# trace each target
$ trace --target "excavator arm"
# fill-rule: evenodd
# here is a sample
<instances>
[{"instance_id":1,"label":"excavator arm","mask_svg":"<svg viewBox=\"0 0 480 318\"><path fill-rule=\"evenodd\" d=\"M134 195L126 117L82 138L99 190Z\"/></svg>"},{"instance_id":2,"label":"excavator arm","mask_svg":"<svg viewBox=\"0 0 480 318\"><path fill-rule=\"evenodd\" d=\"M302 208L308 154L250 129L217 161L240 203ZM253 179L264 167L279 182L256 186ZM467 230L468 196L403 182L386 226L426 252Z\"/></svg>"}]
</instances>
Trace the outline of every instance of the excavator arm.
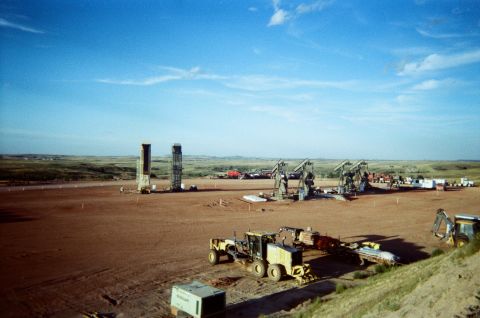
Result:
<instances>
[{"instance_id":1,"label":"excavator arm","mask_svg":"<svg viewBox=\"0 0 480 318\"><path fill-rule=\"evenodd\" d=\"M438 209L437 211L435 220L432 227L432 232L435 236L439 237L443 240L448 240L451 235L453 234L454 228L454 223L449 217L445 210L441 209ZM443 222L445 223L445 233L441 233L440 230L441 227Z\"/></svg>"}]
</instances>

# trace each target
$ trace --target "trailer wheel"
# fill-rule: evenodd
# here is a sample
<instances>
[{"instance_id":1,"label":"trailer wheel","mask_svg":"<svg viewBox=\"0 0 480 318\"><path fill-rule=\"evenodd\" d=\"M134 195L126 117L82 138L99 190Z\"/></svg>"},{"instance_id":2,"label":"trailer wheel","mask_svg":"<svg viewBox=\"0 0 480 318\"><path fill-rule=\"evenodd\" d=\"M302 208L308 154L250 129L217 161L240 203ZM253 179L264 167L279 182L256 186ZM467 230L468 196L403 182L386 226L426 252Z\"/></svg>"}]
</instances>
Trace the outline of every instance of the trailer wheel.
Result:
<instances>
[{"instance_id":1,"label":"trailer wheel","mask_svg":"<svg viewBox=\"0 0 480 318\"><path fill-rule=\"evenodd\" d=\"M254 260L252 267L254 276L261 278L265 276L266 272L266 265L264 261L260 260L256 260L255 262Z\"/></svg>"},{"instance_id":2,"label":"trailer wheel","mask_svg":"<svg viewBox=\"0 0 480 318\"><path fill-rule=\"evenodd\" d=\"M269 266L267 272L268 276L272 281L277 282L281 280L283 275L283 268L281 265L277 264L273 264Z\"/></svg>"},{"instance_id":3,"label":"trailer wheel","mask_svg":"<svg viewBox=\"0 0 480 318\"><path fill-rule=\"evenodd\" d=\"M212 249L211 249L208 255L208 260L211 265L215 265L218 264L219 260L219 254L216 250Z\"/></svg>"}]
</instances>

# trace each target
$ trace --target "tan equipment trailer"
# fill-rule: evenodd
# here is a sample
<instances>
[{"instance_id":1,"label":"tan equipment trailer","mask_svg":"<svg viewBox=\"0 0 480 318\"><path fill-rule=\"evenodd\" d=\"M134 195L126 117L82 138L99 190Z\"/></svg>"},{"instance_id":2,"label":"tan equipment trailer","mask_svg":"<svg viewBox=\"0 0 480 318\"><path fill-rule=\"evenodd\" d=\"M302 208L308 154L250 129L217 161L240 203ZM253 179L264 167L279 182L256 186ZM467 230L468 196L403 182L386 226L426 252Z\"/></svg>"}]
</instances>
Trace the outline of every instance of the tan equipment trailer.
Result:
<instances>
[{"instance_id":1,"label":"tan equipment trailer","mask_svg":"<svg viewBox=\"0 0 480 318\"><path fill-rule=\"evenodd\" d=\"M372 242L368 242L356 243L358 242L348 243L344 242L329 236L322 236L319 232L309 229L305 230L298 228L284 226L280 228L279 233L284 232L289 232L292 236L293 245L307 248L316 249L332 255L336 255L349 260L359 261L361 266L368 262L387 265L398 265L401 258L387 251L380 250L380 244Z\"/></svg>"}]
</instances>

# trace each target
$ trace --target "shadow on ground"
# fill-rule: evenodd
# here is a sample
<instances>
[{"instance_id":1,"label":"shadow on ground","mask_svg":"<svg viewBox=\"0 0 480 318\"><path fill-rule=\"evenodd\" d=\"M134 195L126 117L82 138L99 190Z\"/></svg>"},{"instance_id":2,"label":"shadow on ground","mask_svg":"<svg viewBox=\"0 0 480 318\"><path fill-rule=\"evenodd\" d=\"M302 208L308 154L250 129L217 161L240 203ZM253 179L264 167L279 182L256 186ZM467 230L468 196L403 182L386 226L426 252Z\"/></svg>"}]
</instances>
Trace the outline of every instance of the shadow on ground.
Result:
<instances>
[{"instance_id":1,"label":"shadow on ground","mask_svg":"<svg viewBox=\"0 0 480 318\"><path fill-rule=\"evenodd\" d=\"M228 306L227 311L227 317L257 317L261 315L268 315L279 311L292 309L308 300L313 299L328 294L335 290L335 284L330 281L322 281L310 284L304 287L298 287L252 300Z\"/></svg>"},{"instance_id":2,"label":"shadow on ground","mask_svg":"<svg viewBox=\"0 0 480 318\"><path fill-rule=\"evenodd\" d=\"M17 214L16 213L3 210L0 210L0 224L3 223L13 223L30 221L35 220L35 218L24 216Z\"/></svg>"},{"instance_id":3,"label":"shadow on ground","mask_svg":"<svg viewBox=\"0 0 480 318\"><path fill-rule=\"evenodd\" d=\"M357 242L364 242L369 241L381 244L381 250L387 251L393 253L401 258L401 263L406 264L411 263L431 257L429 256L431 255L421 250L425 247L414 243L409 242L397 236L385 236L379 235L370 234L366 235L361 235L348 238L362 238Z\"/></svg>"}]
</instances>

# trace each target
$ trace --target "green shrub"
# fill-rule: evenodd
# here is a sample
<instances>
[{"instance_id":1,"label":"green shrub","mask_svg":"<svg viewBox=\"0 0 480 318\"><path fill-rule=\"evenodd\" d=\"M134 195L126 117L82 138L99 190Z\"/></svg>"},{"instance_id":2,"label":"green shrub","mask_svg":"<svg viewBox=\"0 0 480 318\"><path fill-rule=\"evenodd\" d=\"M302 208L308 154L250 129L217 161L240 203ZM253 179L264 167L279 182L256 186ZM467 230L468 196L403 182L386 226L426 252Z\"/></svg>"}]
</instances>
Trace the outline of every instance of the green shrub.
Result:
<instances>
[{"instance_id":1,"label":"green shrub","mask_svg":"<svg viewBox=\"0 0 480 318\"><path fill-rule=\"evenodd\" d=\"M375 265L374 269L375 273L380 274L380 273L384 273L388 271L388 267L386 265L380 264L376 264L378 265Z\"/></svg>"},{"instance_id":2,"label":"green shrub","mask_svg":"<svg viewBox=\"0 0 480 318\"><path fill-rule=\"evenodd\" d=\"M353 275L354 279L361 279L369 277L371 275L367 272L363 271L355 271Z\"/></svg>"},{"instance_id":3,"label":"green shrub","mask_svg":"<svg viewBox=\"0 0 480 318\"><path fill-rule=\"evenodd\" d=\"M336 286L336 293L338 293L339 294L344 292L347 288L347 286L345 284L341 283L337 283Z\"/></svg>"},{"instance_id":4,"label":"green shrub","mask_svg":"<svg viewBox=\"0 0 480 318\"><path fill-rule=\"evenodd\" d=\"M445 253L443 250L437 248L433 250L431 254L431 257L433 257L441 255Z\"/></svg>"}]
</instances>

